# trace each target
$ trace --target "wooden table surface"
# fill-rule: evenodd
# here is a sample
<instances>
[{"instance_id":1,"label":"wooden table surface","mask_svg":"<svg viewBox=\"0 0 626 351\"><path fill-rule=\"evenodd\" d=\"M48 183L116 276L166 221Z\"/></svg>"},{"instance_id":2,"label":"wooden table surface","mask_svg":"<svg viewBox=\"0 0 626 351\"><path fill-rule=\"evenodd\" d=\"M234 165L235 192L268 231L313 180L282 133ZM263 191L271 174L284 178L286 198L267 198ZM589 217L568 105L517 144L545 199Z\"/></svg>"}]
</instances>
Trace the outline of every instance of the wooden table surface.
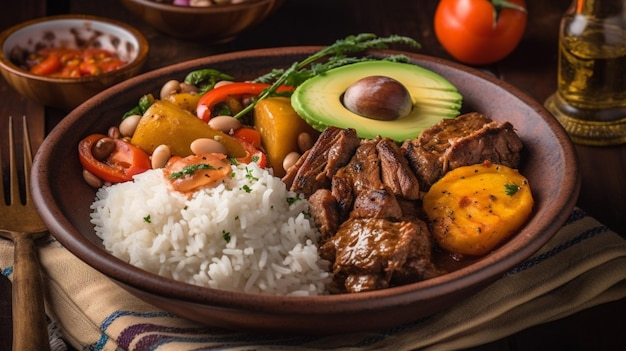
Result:
<instances>
[{"instance_id":1,"label":"wooden table surface","mask_svg":"<svg viewBox=\"0 0 626 351\"><path fill-rule=\"evenodd\" d=\"M0 13L0 31L25 20L45 15L65 13L82 13L114 18L134 25L147 36L152 49L143 71L148 71L187 60L220 53L260 48L308 45L327 45L347 35L368 32L384 36L395 34L413 37L423 45L420 53L451 59L438 43L433 30L433 16L438 0L405 1L399 0L318 0L314 1L288 0L282 8L265 22L229 43L213 46L198 42L186 42L162 35L129 13L118 1L50 0L22 0L5 2ZM615 350L626 345L626 298L619 301L598 306L557 321L532 327L502 340L478 347L472 350ZM572 0L528 0L529 22L524 38L516 50L508 57L495 65L482 67L525 92L542 103L556 88L557 46L559 19ZM582 187L578 205L588 213L626 238L626 145L609 147L596 147L576 146L582 178ZM44 137L66 113L62 111L43 107L26 100L14 91L0 77L0 131L5 139L8 116L20 117L26 114L31 121L34 149L39 146ZM0 350L10 350L10 282L0 274Z\"/></svg>"}]
</instances>

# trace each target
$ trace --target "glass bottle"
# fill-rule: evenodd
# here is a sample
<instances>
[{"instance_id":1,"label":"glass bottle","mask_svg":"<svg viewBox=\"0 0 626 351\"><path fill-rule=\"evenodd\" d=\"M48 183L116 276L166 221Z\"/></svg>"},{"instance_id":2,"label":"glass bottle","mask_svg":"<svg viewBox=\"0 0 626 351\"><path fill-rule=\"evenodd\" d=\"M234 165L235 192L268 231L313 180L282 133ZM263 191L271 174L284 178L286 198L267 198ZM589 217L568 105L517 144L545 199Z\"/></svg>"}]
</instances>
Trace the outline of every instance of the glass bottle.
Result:
<instances>
[{"instance_id":1,"label":"glass bottle","mask_svg":"<svg viewBox=\"0 0 626 351\"><path fill-rule=\"evenodd\" d=\"M626 0L574 0L561 20L559 37L558 90L546 100L545 106L561 123L575 143L600 146L626 143Z\"/></svg>"}]
</instances>

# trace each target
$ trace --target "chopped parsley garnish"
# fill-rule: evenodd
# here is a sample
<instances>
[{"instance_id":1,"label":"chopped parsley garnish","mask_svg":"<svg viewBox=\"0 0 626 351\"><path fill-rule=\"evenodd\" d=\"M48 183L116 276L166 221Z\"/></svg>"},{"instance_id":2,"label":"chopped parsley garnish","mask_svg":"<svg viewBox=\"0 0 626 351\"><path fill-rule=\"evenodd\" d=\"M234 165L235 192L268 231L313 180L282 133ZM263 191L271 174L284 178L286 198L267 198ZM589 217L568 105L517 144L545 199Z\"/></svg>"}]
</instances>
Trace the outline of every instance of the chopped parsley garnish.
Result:
<instances>
[{"instance_id":1,"label":"chopped parsley garnish","mask_svg":"<svg viewBox=\"0 0 626 351\"><path fill-rule=\"evenodd\" d=\"M521 187L515 184L506 183L505 185L504 183L505 190L505 194L509 196L512 196L516 194L521 188Z\"/></svg>"},{"instance_id":2,"label":"chopped parsley garnish","mask_svg":"<svg viewBox=\"0 0 626 351\"><path fill-rule=\"evenodd\" d=\"M248 193L249 193L253 190L247 185L244 185L240 188L243 190Z\"/></svg>"},{"instance_id":3,"label":"chopped parsley garnish","mask_svg":"<svg viewBox=\"0 0 626 351\"><path fill-rule=\"evenodd\" d=\"M152 216L148 215L144 217L143 218L144 222L149 223L151 223L151 217Z\"/></svg>"},{"instance_id":4,"label":"chopped parsley garnish","mask_svg":"<svg viewBox=\"0 0 626 351\"><path fill-rule=\"evenodd\" d=\"M230 233L224 230L222 232L222 236L224 240L228 243L230 242L231 238L231 237Z\"/></svg>"},{"instance_id":5,"label":"chopped parsley garnish","mask_svg":"<svg viewBox=\"0 0 626 351\"><path fill-rule=\"evenodd\" d=\"M288 204L291 205L303 199L300 197L288 197L287 200Z\"/></svg>"},{"instance_id":6,"label":"chopped parsley garnish","mask_svg":"<svg viewBox=\"0 0 626 351\"><path fill-rule=\"evenodd\" d=\"M200 163L202 164L198 164L186 166L179 172L174 172L170 174L169 179L172 179L177 178L175 179L181 178L186 175L191 175L197 171L200 170L208 170L215 169L214 167L209 164L208 164Z\"/></svg>"},{"instance_id":7,"label":"chopped parsley garnish","mask_svg":"<svg viewBox=\"0 0 626 351\"><path fill-rule=\"evenodd\" d=\"M259 179L253 175L253 171L250 169L246 167L245 172L246 170L246 175L245 177L249 180L253 181L257 181Z\"/></svg>"}]
</instances>

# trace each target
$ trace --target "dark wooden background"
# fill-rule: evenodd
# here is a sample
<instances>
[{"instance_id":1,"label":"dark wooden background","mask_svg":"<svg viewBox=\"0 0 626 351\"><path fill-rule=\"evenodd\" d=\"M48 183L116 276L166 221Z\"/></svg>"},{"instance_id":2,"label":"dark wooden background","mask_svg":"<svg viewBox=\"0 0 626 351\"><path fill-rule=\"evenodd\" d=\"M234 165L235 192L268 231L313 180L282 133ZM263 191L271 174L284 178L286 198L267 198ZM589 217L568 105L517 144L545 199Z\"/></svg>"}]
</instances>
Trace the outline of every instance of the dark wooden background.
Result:
<instances>
[{"instance_id":1,"label":"dark wooden background","mask_svg":"<svg viewBox=\"0 0 626 351\"><path fill-rule=\"evenodd\" d=\"M433 31L433 16L438 0L319 0L313 1L287 0L284 6L265 22L229 43L214 46L199 42L181 41L161 34L132 15L118 1L62 0L22 0L4 2L0 15L0 31L24 20L46 15L66 13L82 13L114 18L131 24L140 29L149 39L151 50L144 72L183 61L220 53L260 48L308 45L327 45L347 35L368 32L383 36L395 34L413 37L423 45L420 53L451 59L438 43ZM557 44L559 19L572 0L527 0L529 15L528 27L521 43L511 55L497 64L481 68L514 85L542 103L556 88ZM478 347L473 350L616 350L626 346L626 298L587 310L564 319L530 328L502 340ZM626 145L608 147L576 146L582 178L582 186L578 206L626 238ZM26 114L32 121L33 147L37 148L44 136L64 116L65 112L36 105L18 95L0 78L0 131L6 130L7 116L19 117ZM10 285L5 277L0 276L0 350L9 350L10 330Z\"/></svg>"}]
</instances>

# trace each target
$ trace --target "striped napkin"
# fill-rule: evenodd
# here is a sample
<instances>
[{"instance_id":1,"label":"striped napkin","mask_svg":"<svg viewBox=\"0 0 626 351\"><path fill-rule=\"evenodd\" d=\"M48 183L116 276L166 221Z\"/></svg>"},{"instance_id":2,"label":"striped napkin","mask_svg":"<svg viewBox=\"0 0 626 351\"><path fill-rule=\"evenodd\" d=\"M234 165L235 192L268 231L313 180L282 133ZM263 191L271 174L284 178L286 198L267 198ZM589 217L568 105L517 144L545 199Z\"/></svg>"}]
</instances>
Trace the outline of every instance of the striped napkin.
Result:
<instances>
[{"instance_id":1,"label":"striped napkin","mask_svg":"<svg viewBox=\"0 0 626 351\"><path fill-rule=\"evenodd\" d=\"M472 297L445 311L427 318L387 330L324 337L256 334L208 327L180 318L142 302L75 257L54 240L41 247L39 253L45 272L47 310L51 321L53 349L62 350L66 345L62 341L79 350L309 350L444 350L465 348L483 344L508 336L531 326L562 318L587 308L626 297L626 240L576 207L568 220L555 237L533 256L510 271L494 283ZM0 267L2 274L12 278L12 243L0 239Z\"/></svg>"}]
</instances>

